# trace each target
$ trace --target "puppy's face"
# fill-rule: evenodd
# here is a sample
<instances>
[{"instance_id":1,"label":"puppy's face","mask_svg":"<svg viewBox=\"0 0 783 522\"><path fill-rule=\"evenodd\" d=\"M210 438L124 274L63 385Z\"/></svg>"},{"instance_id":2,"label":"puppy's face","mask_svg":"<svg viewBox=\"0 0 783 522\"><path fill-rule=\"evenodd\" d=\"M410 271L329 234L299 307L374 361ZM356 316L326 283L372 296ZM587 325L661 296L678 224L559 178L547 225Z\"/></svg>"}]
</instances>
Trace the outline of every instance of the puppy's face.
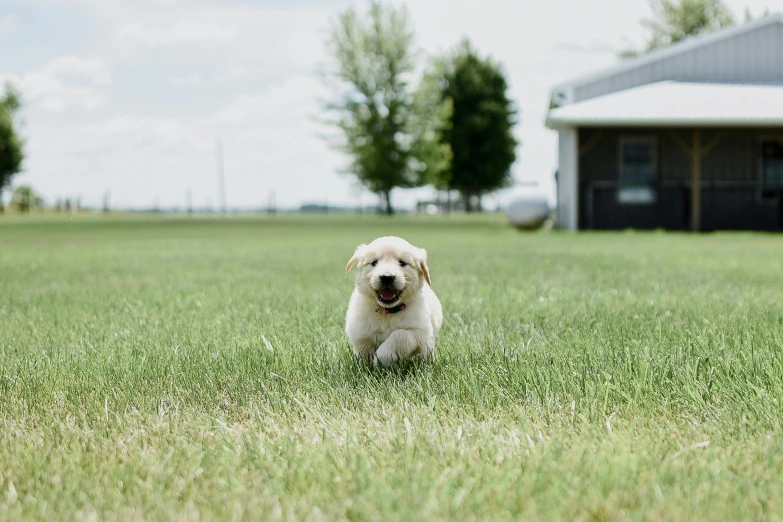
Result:
<instances>
[{"instance_id":1,"label":"puppy's face","mask_svg":"<svg viewBox=\"0 0 783 522\"><path fill-rule=\"evenodd\" d=\"M376 300L380 306L390 308L404 302L406 297L418 291L425 282L431 285L429 271L426 262L426 250L415 247L399 237L383 237L375 240L368 245L363 244L358 246L346 268L348 272L355 264L359 270L356 279L356 287L359 291Z\"/></svg>"}]
</instances>

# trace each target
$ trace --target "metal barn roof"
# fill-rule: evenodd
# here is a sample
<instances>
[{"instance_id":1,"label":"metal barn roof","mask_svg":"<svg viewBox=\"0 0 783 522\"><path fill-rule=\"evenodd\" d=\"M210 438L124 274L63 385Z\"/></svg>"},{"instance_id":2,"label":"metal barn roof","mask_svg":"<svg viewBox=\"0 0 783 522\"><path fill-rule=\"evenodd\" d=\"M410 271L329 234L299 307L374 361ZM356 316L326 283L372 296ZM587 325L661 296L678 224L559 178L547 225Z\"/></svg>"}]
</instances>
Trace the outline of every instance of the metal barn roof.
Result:
<instances>
[{"instance_id":1,"label":"metal barn roof","mask_svg":"<svg viewBox=\"0 0 783 522\"><path fill-rule=\"evenodd\" d=\"M749 126L764 127L783 126L783 85L764 85L693 83L665 81L632 88L554 109L550 112L547 122L547 127L610 126L723 126L728 127Z\"/></svg>"},{"instance_id":2,"label":"metal barn roof","mask_svg":"<svg viewBox=\"0 0 783 522\"><path fill-rule=\"evenodd\" d=\"M552 102L560 106L659 81L753 83L757 84L783 82L783 14L774 14L746 23L690 38L661 49L631 59L620 61L617 65L599 72L558 84L552 91Z\"/></svg>"}]
</instances>

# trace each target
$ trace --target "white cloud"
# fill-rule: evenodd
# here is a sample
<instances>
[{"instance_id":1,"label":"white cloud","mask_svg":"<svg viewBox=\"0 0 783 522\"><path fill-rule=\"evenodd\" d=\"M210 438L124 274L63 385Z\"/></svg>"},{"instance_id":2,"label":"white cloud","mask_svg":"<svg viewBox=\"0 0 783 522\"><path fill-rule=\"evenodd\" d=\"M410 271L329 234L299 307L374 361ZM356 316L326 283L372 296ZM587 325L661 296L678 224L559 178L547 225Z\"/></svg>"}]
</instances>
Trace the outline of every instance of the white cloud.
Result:
<instances>
[{"instance_id":1,"label":"white cloud","mask_svg":"<svg viewBox=\"0 0 783 522\"><path fill-rule=\"evenodd\" d=\"M252 73L249 68L241 66L232 66L226 70L218 72L212 75L206 75L200 72L195 72L187 74L177 75L172 76L169 81L171 85L180 88L193 88L207 85L212 86L225 86L237 81L251 77Z\"/></svg>"},{"instance_id":2,"label":"white cloud","mask_svg":"<svg viewBox=\"0 0 783 522\"><path fill-rule=\"evenodd\" d=\"M105 59L97 57L88 57L72 55L57 58L39 68L38 73L53 77L74 77L82 79L87 82L92 84L104 86L112 83L112 71Z\"/></svg>"},{"instance_id":3,"label":"white cloud","mask_svg":"<svg viewBox=\"0 0 783 522\"><path fill-rule=\"evenodd\" d=\"M260 94L240 95L215 116L215 122L219 124L238 125L250 122L258 126L267 126L270 118L291 119L296 115L307 115L308 110L313 110L316 97L321 92L321 87L317 79L311 76L298 76L290 78Z\"/></svg>"},{"instance_id":4,"label":"white cloud","mask_svg":"<svg viewBox=\"0 0 783 522\"><path fill-rule=\"evenodd\" d=\"M155 166L167 152L175 151L181 154L191 153L199 142L193 123L183 122L178 119L156 116L127 114L84 124L73 136L68 137L73 142L67 145L73 153L87 157L122 158L122 164L114 167L121 172L126 171L126 175L133 175L134 165L145 163L151 172L155 172Z\"/></svg>"},{"instance_id":5,"label":"white cloud","mask_svg":"<svg viewBox=\"0 0 783 522\"><path fill-rule=\"evenodd\" d=\"M552 48L556 51L560 51L576 53L593 54L600 54L604 55L609 54L615 54L620 50L619 46L598 40L594 40L588 43L583 43L564 41L555 43Z\"/></svg>"},{"instance_id":6,"label":"white cloud","mask_svg":"<svg viewBox=\"0 0 783 522\"><path fill-rule=\"evenodd\" d=\"M29 100L34 103L37 107L46 112L54 114L59 114L71 109L76 109L90 111L94 111L104 106L108 103L108 98L102 91L88 87L75 87L62 84L50 84L46 90L57 94L48 94L39 90L38 96L34 95L25 94L25 100ZM23 83L24 87L32 84ZM26 90L22 91L26 93L30 91Z\"/></svg>"},{"instance_id":7,"label":"white cloud","mask_svg":"<svg viewBox=\"0 0 783 522\"><path fill-rule=\"evenodd\" d=\"M57 58L22 75L11 75L5 77L21 89L24 102L49 113L61 113L71 109L93 111L107 104L108 98L105 90L112 82L112 71L104 60L99 58L70 55Z\"/></svg>"},{"instance_id":8,"label":"white cloud","mask_svg":"<svg viewBox=\"0 0 783 522\"><path fill-rule=\"evenodd\" d=\"M17 21L15 17L11 15L4 15L0 17L0 35L11 32L15 29L17 25Z\"/></svg>"},{"instance_id":9,"label":"white cloud","mask_svg":"<svg viewBox=\"0 0 783 522\"><path fill-rule=\"evenodd\" d=\"M65 105L64 101L60 98L55 96L49 96L40 100L40 106L45 112L54 113L62 113L65 109Z\"/></svg>"},{"instance_id":10,"label":"white cloud","mask_svg":"<svg viewBox=\"0 0 783 522\"><path fill-rule=\"evenodd\" d=\"M157 28L145 27L139 24L129 24L124 26L117 31L115 38L118 41L149 48L175 46L184 46L203 43L224 43L233 40L237 35L236 29L232 27L225 27L210 23L193 21L183 21L167 28Z\"/></svg>"},{"instance_id":11,"label":"white cloud","mask_svg":"<svg viewBox=\"0 0 783 522\"><path fill-rule=\"evenodd\" d=\"M176 87L185 88L194 87L200 85L204 82L204 76L200 73L191 73L193 74L181 75L173 76L170 80L171 84Z\"/></svg>"},{"instance_id":12,"label":"white cloud","mask_svg":"<svg viewBox=\"0 0 783 522\"><path fill-rule=\"evenodd\" d=\"M248 67L242 66L232 66L227 71L216 74L212 79L212 83L219 86L228 84L229 83L252 77L252 72Z\"/></svg>"},{"instance_id":13,"label":"white cloud","mask_svg":"<svg viewBox=\"0 0 783 522\"><path fill-rule=\"evenodd\" d=\"M234 66L229 69L227 75L229 78L236 79L246 78L246 77L250 76L251 72L249 68L242 66Z\"/></svg>"}]
</instances>

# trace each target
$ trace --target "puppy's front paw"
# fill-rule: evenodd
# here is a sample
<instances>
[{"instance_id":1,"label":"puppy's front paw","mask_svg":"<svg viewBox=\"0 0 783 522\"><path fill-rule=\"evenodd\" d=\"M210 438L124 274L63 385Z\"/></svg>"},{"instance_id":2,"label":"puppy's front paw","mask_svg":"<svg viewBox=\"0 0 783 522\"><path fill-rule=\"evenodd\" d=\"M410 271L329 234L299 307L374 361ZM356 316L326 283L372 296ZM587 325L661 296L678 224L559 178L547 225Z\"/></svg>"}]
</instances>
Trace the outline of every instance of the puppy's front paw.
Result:
<instances>
[{"instance_id":1,"label":"puppy's front paw","mask_svg":"<svg viewBox=\"0 0 783 522\"><path fill-rule=\"evenodd\" d=\"M390 367L396 365L399 361L399 356L394 350L387 347L381 346L376 352L374 358L374 362L376 366L386 367Z\"/></svg>"}]
</instances>

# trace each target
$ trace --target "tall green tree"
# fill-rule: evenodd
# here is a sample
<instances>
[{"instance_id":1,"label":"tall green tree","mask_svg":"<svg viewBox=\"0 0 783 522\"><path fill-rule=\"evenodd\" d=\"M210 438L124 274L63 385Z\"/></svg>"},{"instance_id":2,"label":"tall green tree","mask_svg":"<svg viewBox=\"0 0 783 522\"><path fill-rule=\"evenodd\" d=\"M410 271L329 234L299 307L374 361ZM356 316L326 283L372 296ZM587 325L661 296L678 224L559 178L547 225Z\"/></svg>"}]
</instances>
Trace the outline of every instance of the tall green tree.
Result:
<instances>
[{"instance_id":1,"label":"tall green tree","mask_svg":"<svg viewBox=\"0 0 783 522\"><path fill-rule=\"evenodd\" d=\"M650 0L650 5L653 12L653 18L642 20L642 25L649 33L648 41L643 51L627 50L621 53L621 57L632 57L665 47L693 36L717 30L721 28L735 24L736 20L731 10L724 4L723 0Z\"/></svg>"},{"instance_id":2,"label":"tall green tree","mask_svg":"<svg viewBox=\"0 0 783 522\"><path fill-rule=\"evenodd\" d=\"M18 93L10 84L6 84L3 95L0 99L0 214L4 211L2 195L4 190L10 183L13 176L21 171L24 155L24 143L16 128L15 116L20 107L20 98Z\"/></svg>"},{"instance_id":3,"label":"tall green tree","mask_svg":"<svg viewBox=\"0 0 783 522\"><path fill-rule=\"evenodd\" d=\"M449 143L445 141L445 132L451 129L451 121L453 114L452 100L442 95L446 85L445 74L448 66L442 59L436 58L430 61L430 67L426 70L414 95L414 115L412 119L414 139L413 144L413 156L416 162L421 185L429 185L439 191L448 191L451 178L451 171L453 154Z\"/></svg>"},{"instance_id":4,"label":"tall green tree","mask_svg":"<svg viewBox=\"0 0 783 522\"><path fill-rule=\"evenodd\" d=\"M325 104L325 108L332 116L327 122L337 127L340 136L332 144L352 158L346 172L355 176L366 188L380 196L383 209L389 214L394 213L390 195L393 189L414 187L421 183L420 167L415 158L416 130L417 125L412 89L410 85L416 62L413 34L406 8L373 1L366 13L351 7L339 15L331 28L327 46L335 65L326 77L329 84L336 90L335 99Z\"/></svg>"},{"instance_id":5,"label":"tall green tree","mask_svg":"<svg viewBox=\"0 0 783 522\"><path fill-rule=\"evenodd\" d=\"M452 156L448 188L459 192L468 212L481 209L481 196L510 185L512 181L511 168L516 159L516 148L519 143L512 132L516 121L516 110L508 95L508 86L502 67L489 58L480 56L466 39L450 58L445 73L441 98L449 101L451 112L449 124L442 130L443 142L449 146Z\"/></svg>"}]
</instances>

